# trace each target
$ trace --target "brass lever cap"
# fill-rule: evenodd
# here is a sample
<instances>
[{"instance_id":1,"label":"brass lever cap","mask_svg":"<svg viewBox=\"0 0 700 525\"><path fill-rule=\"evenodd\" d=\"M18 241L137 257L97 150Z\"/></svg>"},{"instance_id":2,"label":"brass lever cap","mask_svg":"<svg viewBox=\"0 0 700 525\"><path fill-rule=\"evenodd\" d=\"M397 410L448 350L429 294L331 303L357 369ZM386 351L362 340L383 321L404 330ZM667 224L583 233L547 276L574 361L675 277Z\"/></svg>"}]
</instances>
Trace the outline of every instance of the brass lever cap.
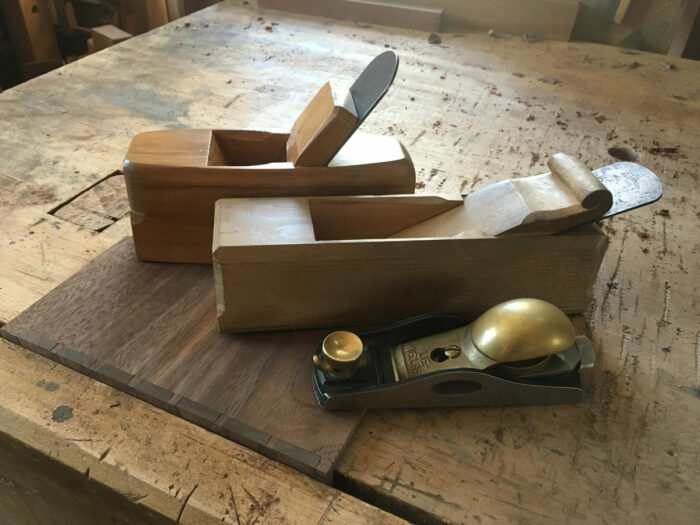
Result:
<instances>
[{"instance_id":1,"label":"brass lever cap","mask_svg":"<svg viewBox=\"0 0 700 525\"><path fill-rule=\"evenodd\" d=\"M322 350L323 358L330 366L339 371L348 371L353 370L359 366L361 361L363 350L363 342L356 334L346 331L336 331L326 336L322 343Z\"/></svg>"},{"instance_id":2,"label":"brass lever cap","mask_svg":"<svg viewBox=\"0 0 700 525\"><path fill-rule=\"evenodd\" d=\"M473 323L471 330L472 341L478 350L487 357L499 363L518 361L542 357L564 351L573 345L575 340L575 330L567 316L558 308L548 302L537 299L525 298L507 301L490 308Z\"/></svg>"}]
</instances>

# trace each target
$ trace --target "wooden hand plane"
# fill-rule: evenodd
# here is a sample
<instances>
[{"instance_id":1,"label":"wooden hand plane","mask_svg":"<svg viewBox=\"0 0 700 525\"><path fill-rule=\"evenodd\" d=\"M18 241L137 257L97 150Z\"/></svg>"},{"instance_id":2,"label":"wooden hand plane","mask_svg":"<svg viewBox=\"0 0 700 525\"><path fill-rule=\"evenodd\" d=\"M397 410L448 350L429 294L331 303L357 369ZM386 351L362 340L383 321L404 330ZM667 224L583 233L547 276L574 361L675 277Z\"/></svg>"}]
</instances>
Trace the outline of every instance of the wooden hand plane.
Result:
<instances>
[{"instance_id":1,"label":"wooden hand plane","mask_svg":"<svg viewBox=\"0 0 700 525\"><path fill-rule=\"evenodd\" d=\"M400 142L393 137L355 133L357 128L382 98L393 81L398 65L398 56L392 51L385 51L374 59L363 71L349 90L325 83L296 120L289 134L241 129L194 129L151 131L138 134L132 140L124 161L124 172L130 206L130 214L136 254L141 259L161 262L210 263L215 202L219 199L235 197L273 197L294 196L411 194L415 189L415 171L409 154Z\"/></svg>"},{"instance_id":2,"label":"wooden hand plane","mask_svg":"<svg viewBox=\"0 0 700 525\"><path fill-rule=\"evenodd\" d=\"M509 297L524 295L548 300L568 313L584 312L590 304L592 290L608 241L596 226L571 228L653 202L662 195L662 182L649 170L636 164L621 162L592 171L566 155L556 154L549 160L550 173L500 182L455 199L428 195L223 199L216 203L213 248L219 327L223 331L256 331L383 323L423 312L451 312L471 318ZM327 300L332 289L333 301Z\"/></svg>"},{"instance_id":3,"label":"wooden hand plane","mask_svg":"<svg viewBox=\"0 0 700 525\"><path fill-rule=\"evenodd\" d=\"M423 315L360 334L344 331L332 332L320 342L313 357L313 389L319 405L325 409L390 408L460 406L559 404L579 402L584 396L578 370L593 367L594 355L590 340L584 336L576 336L573 325L562 311L551 304L537 299L516 299L493 306L472 323L454 315Z\"/></svg>"}]
</instances>

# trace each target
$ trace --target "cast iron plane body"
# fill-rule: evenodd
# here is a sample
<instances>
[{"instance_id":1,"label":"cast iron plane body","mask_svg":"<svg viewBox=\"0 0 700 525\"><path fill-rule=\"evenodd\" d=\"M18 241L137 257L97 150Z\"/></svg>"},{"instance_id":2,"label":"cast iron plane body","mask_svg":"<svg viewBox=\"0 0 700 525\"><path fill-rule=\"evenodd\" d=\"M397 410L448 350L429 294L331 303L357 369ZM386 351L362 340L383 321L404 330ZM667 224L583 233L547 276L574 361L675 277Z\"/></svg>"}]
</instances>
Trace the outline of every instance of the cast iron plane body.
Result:
<instances>
[{"instance_id":1,"label":"cast iron plane body","mask_svg":"<svg viewBox=\"0 0 700 525\"><path fill-rule=\"evenodd\" d=\"M445 314L435 314L412 317L372 331L357 332L363 344L362 353L363 366L357 368L351 377L339 378L313 366L313 389L319 405L325 410L368 408L404 408L468 406L569 404L582 401L585 395L577 370L593 366L593 349L587 337L576 337L575 344L566 352L550 356L555 359L533 373L526 372L532 362L523 362L519 372L520 363L500 364L483 370L458 367L430 371L405 379L397 378L390 350L408 342L467 326L470 322L463 317ZM317 356L321 354L323 341L317 347Z\"/></svg>"}]
</instances>

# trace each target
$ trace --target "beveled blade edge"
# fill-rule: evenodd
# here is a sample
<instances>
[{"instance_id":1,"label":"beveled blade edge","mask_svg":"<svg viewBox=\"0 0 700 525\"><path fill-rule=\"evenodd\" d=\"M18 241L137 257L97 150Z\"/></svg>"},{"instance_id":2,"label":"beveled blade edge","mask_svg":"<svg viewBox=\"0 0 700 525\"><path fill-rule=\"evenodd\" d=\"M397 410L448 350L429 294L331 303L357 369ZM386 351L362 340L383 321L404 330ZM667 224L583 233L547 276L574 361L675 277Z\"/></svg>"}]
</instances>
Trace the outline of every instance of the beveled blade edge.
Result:
<instances>
[{"instance_id":1,"label":"beveled blade edge","mask_svg":"<svg viewBox=\"0 0 700 525\"><path fill-rule=\"evenodd\" d=\"M349 90L353 98L357 115L356 130L384 96L395 79L399 63L399 56L392 50L387 50L376 57L369 63L352 85Z\"/></svg>"},{"instance_id":2,"label":"beveled blade edge","mask_svg":"<svg viewBox=\"0 0 700 525\"><path fill-rule=\"evenodd\" d=\"M663 185L657 176L650 170L638 164L630 162L618 162L593 171L594 175L606 186L613 196L613 203L610 209L598 220L609 217L647 205L651 204L659 200L663 192Z\"/></svg>"}]
</instances>

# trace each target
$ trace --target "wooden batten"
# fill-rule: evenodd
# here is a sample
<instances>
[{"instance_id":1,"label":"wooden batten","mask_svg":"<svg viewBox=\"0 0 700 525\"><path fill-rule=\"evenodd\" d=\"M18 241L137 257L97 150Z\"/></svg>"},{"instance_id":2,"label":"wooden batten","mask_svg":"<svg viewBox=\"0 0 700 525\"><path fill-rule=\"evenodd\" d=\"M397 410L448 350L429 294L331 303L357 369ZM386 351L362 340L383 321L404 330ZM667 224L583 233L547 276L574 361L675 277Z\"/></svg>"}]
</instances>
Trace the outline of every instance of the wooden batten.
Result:
<instances>
[{"instance_id":1,"label":"wooden batten","mask_svg":"<svg viewBox=\"0 0 700 525\"><path fill-rule=\"evenodd\" d=\"M357 114L352 96L347 90L326 82L302 112L295 122L290 133L286 146L287 152L287 160L292 162L296 166L324 166L330 162L342 145L353 132L357 123Z\"/></svg>"},{"instance_id":2,"label":"wooden batten","mask_svg":"<svg viewBox=\"0 0 700 525\"><path fill-rule=\"evenodd\" d=\"M213 254L219 328L223 331L261 331L321 327L335 327L381 323L423 313L448 312L473 317L497 303L516 297L536 297L553 303L567 313L584 312L590 305L592 290L608 241L598 227L589 225L562 234L521 237L455 238L437 236L420 238L385 238L393 232L405 229L427 217L440 215L462 206L461 199L409 195L336 198L225 199L217 202Z\"/></svg>"},{"instance_id":3,"label":"wooden batten","mask_svg":"<svg viewBox=\"0 0 700 525\"><path fill-rule=\"evenodd\" d=\"M372 0L257 0L260 7L310 15L350 20L437 32L461 28L486 31L494 28L497 32L518 35L528 32L542 38L569 41L579 10L579 2L572 0L384 0L380 2Z\"/></svg>"},{"instance_id":4,"label":"wooden batten","mask_svg":"<svg viewBox=\"0 0 700 525\"><path fill-rule=\"evenodd\" d=\"M355 133L327 166L295 166L287 160L286 145L290 134L243 130L170 130L141 133L133 138L124 162L124 172L131 211L130 215L137 257L150 261L204 263L211 262L212 234L215 201L222 198L332 195L399 194L413 193L415 186L415 171L408 152L395 138Z\"/></svg>"}]
</instances>

